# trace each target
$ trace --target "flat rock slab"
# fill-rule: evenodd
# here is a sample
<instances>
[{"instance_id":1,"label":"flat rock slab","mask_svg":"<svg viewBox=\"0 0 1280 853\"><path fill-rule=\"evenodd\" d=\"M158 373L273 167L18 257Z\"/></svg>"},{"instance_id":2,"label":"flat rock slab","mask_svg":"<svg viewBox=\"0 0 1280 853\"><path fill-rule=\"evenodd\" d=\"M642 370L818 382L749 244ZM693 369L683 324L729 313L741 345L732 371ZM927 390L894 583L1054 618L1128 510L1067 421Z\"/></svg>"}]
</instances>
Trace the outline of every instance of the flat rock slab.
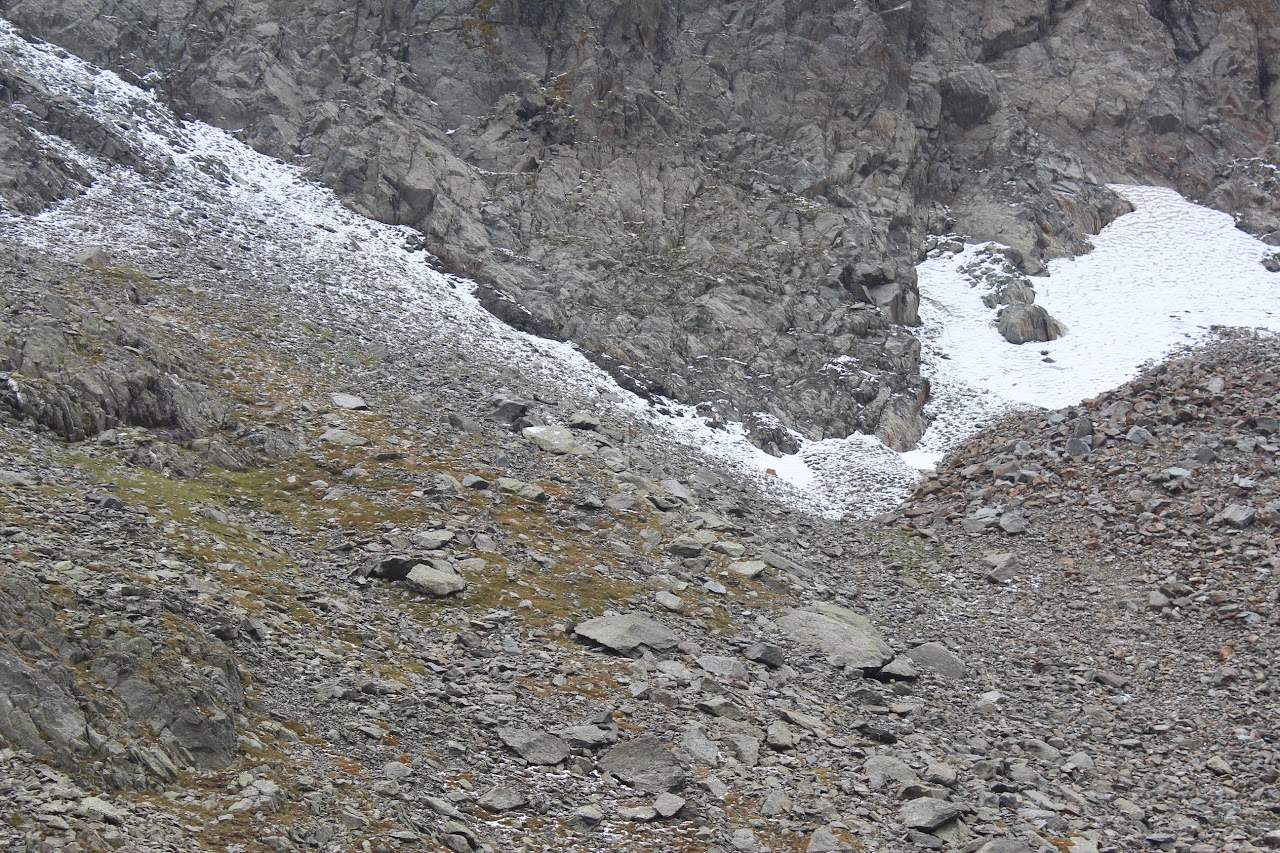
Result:
<instances>
[{"instance_id":1,"label":"flat rock slab","mask_svg":"<svg viewBox=\"0 0 1280 853\"><path fill-rule=\"evenodd\" d=\"M940 643L934 642L928 642L907 651L905 655L920 669L936 673L950 679L956 679L963 678L966 673L966 666L960 658Z\"/></svg>"},{"instance_id":2,"label":"flat rock slab","mask_svg":"<svg viewBox=\"0 0 1280 853\"><path fill-rule=\"evenodd\" d=\"M1025 842L1013 839L996 839L988 842L978 849L978 853L1032 853L1030 846Z\"/></svg>"},{"instance_id":3,"label":"flat rock slab","mask_svg":"<svg viewBox=\"0 0 1280 853\"><path fill-rule=\"evenodd\" d=\"M364 410L369 408L367 403L360 396L342 393L332 394L330 399L335 407L347 410Z\"/></svg>"},{"instance_id":4,"label":"flat rock slab","mask_svg":"<svg viewBox=\"0 0 1280 853\"><path fill-rule=\"evenodd\" d=\"M617 746L605 753L600 759L600 768L631 787L650 793L660 793L679 790L685 785L686 772L670 750L666 748L658 738L649 734L645 734Z\"/></svg>"},{"instance_id":5,"label":"flat rock slab","mask_svg":"<svg viewBox=\"0 0 1280 853\"><path fill-rule=\"evenodd\" d=\"M900 809L900 820L909 828L929 832L943 825L962 814L962 809L954 803L931 797L921 797L908 802Z\"/></svg>"},{"instance_id":6,"label":"flat rock slab","mask_svg":"<svg viewBox=\"0 0 1280 853\"><path fill-rule=\"evenodd\" d=\"M320 436L320 441L345 447L355 447L370 444L369 438L341 428L330 428Z\"/></svg>"},{"instance_id":7,"label":"flat rock slab","mask_svg":"<svg viewBox=\"0 0 1280 853\"><path fill-rule=\"evenodd\" d=\"M544 502L549 499L547 493L541 487L512 478L500 477L497 481L497 487L499 491L513 495L529 501Z\"/></svg>"},{"instance_id":8,"label":"flat rock slab","mask_svg":"<svg viewBox=\"0 0 1280 853\"><path fill-rule=\"evenodd\" d=\"M765 562L758 560L751 560L747 561L737 561L729 563L728 570L738 575L749 578L754 578L758 577L766 571L768 566Z\"/></svg>"},{"instance_id":9,"label":"flat rock slab","mask_svg":"<svg viewBox=\"0 0 1280 853\"><path fill-rule=\"evenodd\" d=\"M591 449L579 443L573 433L567 428L560 426L531 426L522 430L522 435L531 442L544 451L561 455L585 455L590 453Z\"/></svg>"},{"instance_id":10,"label":"flat rock slab","mask_svg":"<svg viewBox=\"0 0 1280 853\"><path fill-rule=\"evenodd\" d=\"M663 624L649 617L639 614L620 615L595 618L579 624L575 629L575 634L620 654L629 655L640 655L645 648L655 651L665 651L676 647L681 639Z\"/></svg>"},{"instance_id":11,"label":"flat rock slab","mask_svg":"<svg viewBox=\"0 0 1280 853\"><path fill-rule=\"evenodd\" d=\"M864 669L877 669L893 659L894 654L879 632L866 617L851 610L835 605L822 603L806 608L795 610L777 620L778 626L793 639L814 646L846 666Z\"/></svg>"},{"instance_id":12,"label":"flat rock slab","mask_svg":"<svg viewBox=\"0 0 1280 853\"><path fill-rule=\"evenodd\" d=\"M561 738L544 731L513 727L500 727L497 731L498 738L509 748L530 764L535 765L557 765L569 756L569 744Z\"/></svg>"}]
</instances>

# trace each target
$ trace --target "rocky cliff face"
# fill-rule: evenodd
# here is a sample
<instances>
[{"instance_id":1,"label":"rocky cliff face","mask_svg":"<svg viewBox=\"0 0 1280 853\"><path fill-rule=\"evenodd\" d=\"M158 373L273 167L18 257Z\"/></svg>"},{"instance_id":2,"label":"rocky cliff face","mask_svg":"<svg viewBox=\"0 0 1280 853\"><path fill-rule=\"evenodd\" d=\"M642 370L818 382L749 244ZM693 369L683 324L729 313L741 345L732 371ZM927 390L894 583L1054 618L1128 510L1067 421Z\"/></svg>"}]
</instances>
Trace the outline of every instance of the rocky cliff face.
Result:
<instances>
[{"instance_id":1,"label":"rocky cliff face","mask_svg":"<svg viewBox=\"0 0 1280 853\"><path fill-rule=\"evenodd\" d=\"M1009 244L1016 263L1034 274L1049 257L1087 250L1089 234L1126 209L1103 180L1162 182L1241 214L1241 223L1276 240L1275 194L1266 192L1280 107L1280 6L1276 1L1066 2L700 2L534 0L150 2L123 0L0 0L0 11L28 31L151 87L187 114L239 132L258 150L302 162L364 214L421 230L427 247L453 269L477 280L491 309L517 326L574 342L634 388L704 405L707 415L747 420L760 443L787 450L789 428L813 438L864 431L904 448L919 438L929 388L919 375L914 264L926 233L953 231ZM37 172L0 181L27 210L75 189L75 170L53 156ZM0 142L18 151L25 122L6 119ZM0 80L7 101L22 101L22 81Z\"/></svg>"}]
</instances>

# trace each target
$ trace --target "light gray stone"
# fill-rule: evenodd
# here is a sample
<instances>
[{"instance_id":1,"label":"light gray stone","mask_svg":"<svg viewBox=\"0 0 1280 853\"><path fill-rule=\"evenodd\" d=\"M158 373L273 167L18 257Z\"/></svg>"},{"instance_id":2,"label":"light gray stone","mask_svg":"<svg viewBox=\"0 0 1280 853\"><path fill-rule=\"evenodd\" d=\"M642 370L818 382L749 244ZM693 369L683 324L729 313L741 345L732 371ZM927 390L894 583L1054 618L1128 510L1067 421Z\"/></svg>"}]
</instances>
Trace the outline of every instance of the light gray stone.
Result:
<instances>
[{"instance_id":1,"label":"light gray stone","mask_svg":"<svg viewBox=\"0 0 1280 853\"><path fill-rule=\"evenodd\" d=\"M868 777L868 784L874 791L891 784L898 785L913 783L919 780L916 773L902 760L894 756L886 754L878 754L870 757L863 765L863 771Z\"/></svg>"},{"instance_id":2,"label":"light gray stone","mask_svg":"<svg viewBox=\"0 0 1280 853\"><path fill-rule=\"evenodd\" d=\"M565 427L559 426L532 426L524 429L521 434L538 447L547 452L559 455L585 455L591 453L591 449L578 442L572 431Z\"/></svg>"},{"instance_id":3,"label":"light gray stone","mask_svg":"<svg viewBox=\"0 0 1280 853\"><path fill-rule=\"evenodd\" d=\"M369 408L367 403L360 396L342 393L331 394L331 403L338 408L346 410L364 410Z\"/></svg>"},{"instance_id":4,"label":"light gray stone","mask_svg":"<svg viewBox=\"0 0 1280 853\"><path fill-rule=\"evenodd\" d=\"M320 441L344 447L356 447L368 445L370 441L366 436L341 428L329 428L320 437Z\"/></svg>"},{"instance_id":5,"label":"light gray stone","mask_svg":"<svg viewBox=\"0 0 1280 853\"><path fill-rule=\"evenodd\" d=\"M794 640L810 644L830 656L836 663L855 668L876 669L891 661L894 654L879 632L866 617L851 610L832 604L822 603L790 612L777 620L778 626Z\"/></svg>"},{"instance_id":6,"label":"light gray stone","mask_svg":"<svg viewBox=\"0 0 1280 853\"><path fill-rule=\"evenodd\" d=\"M655 651L666 651L676 647L680 641L680 637L660 622L641 614L624 614L594 618L579 624L574 629L575 634L621 654L636 655L644 649L651 649Z\"/></svg>"},{"instance_id":7,"label":"light gray stone","mask_svg":"<svg viewBox=\"0 0 1280 853\"><path fill-rule=\"evenodd\" d=\"M464 590L468 583L455 571L438 561L436 565L419 564L413 567L402 581L416 592L439 597L455 594Z\"/></svg>"},{"instance_id":8,"label":"light gray stone","mask_svg":"<svg viewBox=\"0 0 1280 853\"><path fill-rule=\"evenodd\" d=\"M527 805L527 799L523 794L511 787L504 785L498 785L485 792L477 801L480 806L491 812L498 813L520 808Z\"/></svg>"},{"instance_id":9,"label":"light gray stone","mask_svg":"<svg viewBox=\"0 0 1280 853\"><path fill-rule=\"evenodd\" d=\"M499 727L496 734L503 743L531 765L557 765L569 756L569 745L565 740L544 731L514 727Z\"/></svg>"},{"instance_id":10,"label":"light gray stone","mask_svg":"<svg viewBox=\"0 0 1280 853\"><path fill-rule=\"evenodd\" d=\"M935 673L950 679L964 678L966 671L965 663L954 653L940 643L934 642L928 642L907 651L905 655L913 661L916 666L923 670Z\"/></svg>"}]
</instances>

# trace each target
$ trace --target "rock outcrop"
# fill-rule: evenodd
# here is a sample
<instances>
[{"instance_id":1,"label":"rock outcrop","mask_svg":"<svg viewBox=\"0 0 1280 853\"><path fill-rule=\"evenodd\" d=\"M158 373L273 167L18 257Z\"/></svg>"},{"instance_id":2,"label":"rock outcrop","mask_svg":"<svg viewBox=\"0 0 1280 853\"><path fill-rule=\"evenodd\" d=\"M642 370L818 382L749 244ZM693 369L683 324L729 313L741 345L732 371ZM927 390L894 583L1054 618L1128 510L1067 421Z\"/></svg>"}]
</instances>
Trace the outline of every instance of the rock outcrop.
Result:
<instances>
[{"instance_id":1,"label":"rock outcrop","mask_svg":"<svg viewBox=\"0 0 1280 853\"><path fill-rule=\"evenodd\" d=\"M1136 3L863 3L770 2L754 8L628 2L607 6L554 3L266 2L244 5L169 2L158 17L125 0L3 0L0 11L28 30L158 91L180 111L233 130L262 151L301 161L363 213L418 228L443 265L482 283L481 297L500 317L545 336L571 339L637 391L705 404L708 416L742 420L758 412L810 438L873 431L893 446L910 446L924 426L919 412L928 392L918 373L918 352L903 331L916 322L915 263L923 235L951 230L1012 245L1024 270L1034 274L1048 257L1087 250L1087 236L1126 208L1102 180L1162 181L1241 214L1241 225L1274 235L1274 195L1265 192L1267 150L1280 109L1274 3ZM0 180L4 197L28 209L77 189L75 170L45 156L41 169ZM22 81L5 81L6 101L23 99ZM856 363L855 376L832 366Z\"/></svg>"}]
</instances>

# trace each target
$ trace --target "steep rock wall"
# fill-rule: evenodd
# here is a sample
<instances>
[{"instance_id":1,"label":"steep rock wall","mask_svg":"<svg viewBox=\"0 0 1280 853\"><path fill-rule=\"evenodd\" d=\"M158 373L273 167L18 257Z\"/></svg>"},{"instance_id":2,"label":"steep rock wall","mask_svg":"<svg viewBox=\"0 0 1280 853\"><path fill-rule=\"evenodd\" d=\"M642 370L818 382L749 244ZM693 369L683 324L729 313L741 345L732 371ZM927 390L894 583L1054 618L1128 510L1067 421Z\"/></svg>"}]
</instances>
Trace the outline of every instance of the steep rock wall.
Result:
<instances>
[{"instance_id":1,"label":"steep rock wall","mask_svg":"<svg viewBox=\"0 0 1280 853\"><path fill-rule=\"evenodd\" d=\"M788 445L779 423L815 438L865 430L903 448L919 437L928 387L918 374L918 344L909 333L919 300L913 269L924 234L952 230L1009 244L1023 269L1037 273L1049 257L1088 250L1088 236L1127 208L1101 182L1119 179L1173 183L1189 194L1235 208L1265 233L1274 221L1274 202L1256 188L1257 158L1274 137L1277 2L1089 2L708 2L532 0L320 0L149 0L0 0L0 11L30 32L155 87L181 111L238 132L258 149L302 163L364 214L421 229L427 247L455 270L482 282L481 296L504 319L537 333L572 340L639 390L704 404L707 415L748 420L762 444Z\"/></svg>"}]
</instances>

